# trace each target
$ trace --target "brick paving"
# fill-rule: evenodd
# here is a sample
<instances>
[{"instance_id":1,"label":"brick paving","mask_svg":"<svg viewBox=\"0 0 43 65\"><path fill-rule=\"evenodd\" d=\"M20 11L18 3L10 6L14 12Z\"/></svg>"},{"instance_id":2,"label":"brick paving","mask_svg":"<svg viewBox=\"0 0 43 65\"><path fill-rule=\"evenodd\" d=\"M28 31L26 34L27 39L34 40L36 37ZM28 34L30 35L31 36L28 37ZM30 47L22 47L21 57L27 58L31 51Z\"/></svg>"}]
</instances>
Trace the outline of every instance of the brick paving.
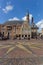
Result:
<instances>
[{"instance_id":1,"label":"brick paving","mask_svg":"<svg viewBox=\"0 0 43 65\"><path fill-rule=\"evenodd\" d=\"M43 64L43 40L40 39L41 40L31 39L31 40L6 40L6 41L0 41L0 58L3 58L2 60L0 59L0 62L3 61L4 58L7 58L8 59L8 58L12 58L13 59L13 58L22 58L23 59L23 58L28 58L29 59L30 58L31 59L33 57L34 59L33 60L35 60L37 56L37 60L35 62L39 63L39 64L42 63ZM8 62L6 60L1 64L4 65L5 62L7 63L9 63L9 61ZM31 63L28 61L28 63L30 63L32 65L32 63L33 61ZM33 65L35 64L33 63ZM27 63L26 65L28 65ZM36 65L38 65L38 64L36 64ZM23 61L24 62L24 60ZM31 58L30 57L31 57ZM35 57L35 58L34 57ZM39 60L38 59L39 59ZM25 61L26 61L26 60ZM11 61L12 62L12 61ZM7 64L6 64L7 65ZM14 64L13 64L14 65ZM24 64L23 64L24 65Z\"/></svg>"},{"instance_id":2,"label":"brick paving","mask_svg":"<svg viewBox=\"0 0 43 65\"><path fill-rule=\"evenodd\" d=\"M3 56L7 52L7 50L9 50L10 48L15 47L15 45L18 45L19 46L18 44L21 44L24 45L26 47L26 44L27 46L30 46L30 50L29 51L31 51L32 50L36 55L43 55L43 40L35 40L35 39L31 39L31 40L6 40L6 41L0 41L0 57ZM18 47L17 47L14 49L12 51L8 53L9 56L8 56L9 57L10 55L14 54L13 56L10 57L14 57L19 55L19 56L21 55L21 56L24 56L24 54L30 55L30 53L28 54L28 52L26 52L26 51ZM32 45L36 44L35 45L41 45L36 47L32 47ZM6 47L6 46L9 46L9 47ZM3 48L4 46L5 48ZM18 55L15 55L18 54ZM39 47L41 47L39 48ZM17 53L15 54L15 53ZM2 46L1 45L2 45ZM31 45L31 46L30 45ZM8 48L9 48L9 49ZM18 49L17 48L18 48Z\"/></svg>"}]
</instances>

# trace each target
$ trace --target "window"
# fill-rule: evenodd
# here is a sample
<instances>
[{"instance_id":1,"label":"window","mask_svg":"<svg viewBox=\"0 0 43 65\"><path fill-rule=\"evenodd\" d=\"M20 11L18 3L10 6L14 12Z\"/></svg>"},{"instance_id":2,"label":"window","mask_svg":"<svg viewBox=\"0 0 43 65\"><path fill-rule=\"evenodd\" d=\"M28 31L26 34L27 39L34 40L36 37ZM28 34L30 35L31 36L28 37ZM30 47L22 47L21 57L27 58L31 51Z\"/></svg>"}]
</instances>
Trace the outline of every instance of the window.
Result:
<instances>
[{"instance_id":1,"label":"window","mask_svg":"<svg viewBox=\"0 0 43 65\"><path fill-rule=\"evenodd\" d=\"M24 37L24 35L21 36Z\"/></svg>"},{"instance_id":2,"label":"window","mask_svg":"<svg viewBox=\"0 0 43 65\"><path fill-rule=\"evenodd\" d=\"M7 30L12 30L12 27L11 26L7 26Z\"/></svg>"}]
</instances>

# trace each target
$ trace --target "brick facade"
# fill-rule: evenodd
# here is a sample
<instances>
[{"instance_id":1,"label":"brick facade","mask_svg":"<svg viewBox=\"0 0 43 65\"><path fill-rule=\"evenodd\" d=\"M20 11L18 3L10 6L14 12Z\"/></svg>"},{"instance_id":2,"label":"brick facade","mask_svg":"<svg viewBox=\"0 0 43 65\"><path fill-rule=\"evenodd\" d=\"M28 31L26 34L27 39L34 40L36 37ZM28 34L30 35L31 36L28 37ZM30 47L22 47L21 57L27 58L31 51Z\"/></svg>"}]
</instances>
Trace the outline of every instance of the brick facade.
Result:
<instances>
[{"instance_id":1,"label":"brick facade","mask_svg":"<svg viewBox=\"0 0 43 65\"><path fill-rule=\"evenodd\" d=\"M21 24L17 22L17 23L15 22L16 24L12 24L10 25L10 24L2 24L2 25L0 25L0 31L2 34L4 34L5 37L7 37L8 34L10 38L14 39L16 37L22 38L22 37L27 38L30 37L31 38L31 32L34 32L34 33L36 32L37 33L37 30L38 29L37 26L36 27L34 27L35 25L33 25L34 23L33 23L33 18L32 18L32 24L30 25L30 21L29 21L29 14L26 15L26 21L23 21L23 23ZM32 27L31 25L33 25Z\"/></svg>"}]
</instances>

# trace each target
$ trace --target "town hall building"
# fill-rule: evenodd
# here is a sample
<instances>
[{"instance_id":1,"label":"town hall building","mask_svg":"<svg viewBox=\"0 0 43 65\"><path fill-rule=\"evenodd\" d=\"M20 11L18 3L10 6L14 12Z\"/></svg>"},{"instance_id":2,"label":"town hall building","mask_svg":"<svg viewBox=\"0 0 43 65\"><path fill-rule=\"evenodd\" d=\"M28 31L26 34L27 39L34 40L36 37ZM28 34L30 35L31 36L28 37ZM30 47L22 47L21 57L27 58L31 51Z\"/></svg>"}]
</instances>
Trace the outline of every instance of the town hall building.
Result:
<instances>
[{"instance_id":1,"label":"town hall building","mask_svg":"<svg viewBox=\"0 0 43 65\"><path fill-rule=\"evenodd\" d=\"M25 21L21 20L22 21L18 20L20 21L15 20L13 21L8 21L3 24L0 24L0 38L1 36L3 40L5 38L12 39L27 39L36 38L37 36L37 32L38 28L35 24L32 16L31 24L30 25L29 14L28 12L26 15L26 20Z\"/></svg>"}]
</instances>

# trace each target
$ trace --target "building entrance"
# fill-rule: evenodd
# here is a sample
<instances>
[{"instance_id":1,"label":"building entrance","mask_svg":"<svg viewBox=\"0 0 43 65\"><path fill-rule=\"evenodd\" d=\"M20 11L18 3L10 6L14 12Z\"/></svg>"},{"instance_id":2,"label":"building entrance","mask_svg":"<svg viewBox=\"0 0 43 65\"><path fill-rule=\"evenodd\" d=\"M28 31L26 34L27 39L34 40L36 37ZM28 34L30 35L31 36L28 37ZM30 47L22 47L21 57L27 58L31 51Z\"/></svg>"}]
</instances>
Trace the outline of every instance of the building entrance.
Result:
<instances>
[{"instance_id":1,"label":"building entrance","mask_svg":"<svg viewBox=\"0 0 43 65\"><path fill-rule=\"evenodd\" d=\"M35 38L33 39L37 38L37 33L36 32L32 32L31 34L31 38Z\"/></svg>"}]
</instances>

